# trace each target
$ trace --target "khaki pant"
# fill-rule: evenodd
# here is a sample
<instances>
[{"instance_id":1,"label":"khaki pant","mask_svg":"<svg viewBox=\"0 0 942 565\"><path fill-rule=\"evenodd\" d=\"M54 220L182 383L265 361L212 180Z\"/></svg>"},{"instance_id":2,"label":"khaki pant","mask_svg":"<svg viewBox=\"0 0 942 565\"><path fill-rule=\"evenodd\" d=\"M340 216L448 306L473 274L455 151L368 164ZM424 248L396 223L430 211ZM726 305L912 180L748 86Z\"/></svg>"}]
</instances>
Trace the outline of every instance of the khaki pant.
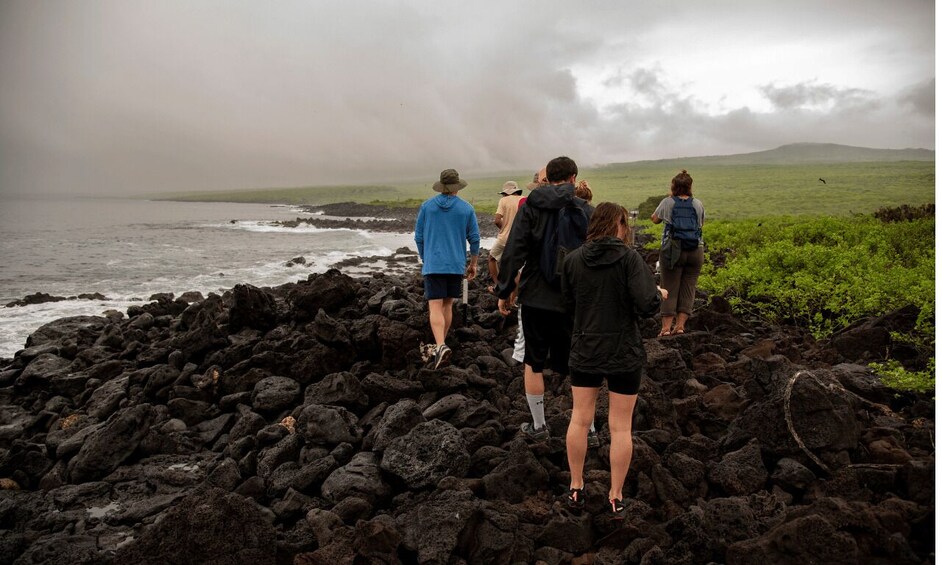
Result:
<instances>
[{"instance_id":1,"label":"khaki pant","mask_svg":"<svg viewBox=\"0 0 942 565\"><path fill-rule=\"evenodd\" d=\"M692 313L695 292L697 283L704 261L704 251L702 246L694 250L682 251L681 256L674 269L666 269L662 266L660 286L668 291L668 298L661 304L661 315L666 316L674 316L679 312L688 314Z\"/></svg>"}]
</instances>

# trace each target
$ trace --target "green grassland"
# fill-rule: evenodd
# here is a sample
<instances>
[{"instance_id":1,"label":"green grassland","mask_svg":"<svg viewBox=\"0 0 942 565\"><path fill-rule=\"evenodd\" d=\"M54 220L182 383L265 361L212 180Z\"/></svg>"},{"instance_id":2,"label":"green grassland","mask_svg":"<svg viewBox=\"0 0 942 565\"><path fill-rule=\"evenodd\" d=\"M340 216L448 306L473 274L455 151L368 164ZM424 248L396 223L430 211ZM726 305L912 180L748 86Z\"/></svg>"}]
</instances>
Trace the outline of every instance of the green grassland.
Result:
<instances>
[{"instance_id":1,"label":"green grassland","mask_svg":"<svg viewBox=\"0 0 942 565\"><path fill-rule=\"evenodd\" d=\"M633 209L649 198L667 194L671 177L685 167L694 179L694 194L703 201L710 219L743 219L777 215L847 216L860 213L869 214L881 207L905 204L917 205L935 202L935 161L915 161L773 164L721 164L713 163L708 157L691 158L688 163L681 159L617 164L583 169L578 177L588 181L594 191L594 202L615 201ZM306 204L314 205L348 201L414 206L432 195L431 187L436 178L433 174L427 182L261 189L213 192L209 191L160 195L151 198L160 200ZM499 197L497 193L505 180L514 180L524 187L532 178L532 173L518 172L498 176L468 177L469 186L460 195L482 212L493 212Z\"/></svg>"}]
</instances>

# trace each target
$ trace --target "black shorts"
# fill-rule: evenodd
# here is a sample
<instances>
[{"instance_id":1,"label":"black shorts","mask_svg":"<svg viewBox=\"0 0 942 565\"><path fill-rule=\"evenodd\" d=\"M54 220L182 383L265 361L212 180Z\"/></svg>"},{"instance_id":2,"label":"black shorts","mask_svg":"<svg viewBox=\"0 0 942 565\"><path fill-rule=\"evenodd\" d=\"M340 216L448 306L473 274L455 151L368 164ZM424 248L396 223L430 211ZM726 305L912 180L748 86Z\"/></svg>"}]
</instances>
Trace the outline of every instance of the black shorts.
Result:
<instances>
[{"instance_id":1,"label":"black shorts","mask_svg":"<svg viewBox=\"0 0 942 565\"><path fill-rule=\"evenodd\" d=\"M609 391L614 393L626 395L637 395L640 388L641 378L644 370L639 368L636 372L609 375L591 374L573 372L571 378L571 383L573 387L579 387L598 388L601 386L603 379L607 380Z\"/></svg>"},{"instance_id":2,"label":"black shorts","mask_svg":"<svg viewBox=\"0 0 942 565\"><path fill-rule=\"evenodd\" d=\"M557 373L565 375L569 373L569 353L571 345L571 320L567 314L524 305L521 307L525 345L524 363L529 364L534 372L541 373L547 365Z\"/></svg>"},{"instance_id":3,"label":"black shorts","mask_svg":"<svg viewBox=\"0 0 942 565\"><path fill-rule=\"evenodd\" d=\"M425 299L430 300L449 298L462 298L462 285L463 275L449 274L428 274L424 278Z\"/></svg>"}]
</instances>

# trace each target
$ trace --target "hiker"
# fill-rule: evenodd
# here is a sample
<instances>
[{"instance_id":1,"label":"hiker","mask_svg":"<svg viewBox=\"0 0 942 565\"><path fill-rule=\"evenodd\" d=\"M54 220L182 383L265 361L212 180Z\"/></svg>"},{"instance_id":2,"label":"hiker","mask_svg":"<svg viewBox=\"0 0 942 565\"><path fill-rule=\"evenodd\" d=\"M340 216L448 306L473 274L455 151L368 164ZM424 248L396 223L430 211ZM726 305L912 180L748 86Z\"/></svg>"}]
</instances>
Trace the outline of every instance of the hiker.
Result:
<instances>
[{"instance_id":1,"label":"hiker","mask_svg":"<svg viewBox=\"0 0 942 565\"><path fill-rule=\"evenodd\" d=\"M501 195L494 218L494 224L498 227L499 231L494 245L489 252L488 269L493 284L487 289L492 292L497 282L499 262L515 216L519 207L519 201L525 198L521 195L523 191L515 181L506 181L499 193Z\"/></svg>"},{"instance_id":2,"label":"hiker","mask_svg":"<svg viewBox=\"0 0 942 565\"><path fill-rule=\"evenodd\" d=\"M549 360L552 369L563 375L568 374L568 358L570 342L570 320L564 307L555 264L562 246L552 245L562 230L555 227L566 228L568 236L575 240L569 247L578 246L583 241L592 209L585 201L574 196L574 183L579 170L576 163L563 155L550 161L546 167L547 185L531 192L515 218L499 267L497 294L499 312L508 316L515 301L513 293L517 286L516 275L521 268L519 295L525 344L524 363L524 386L532 420L521 425L522 432L532 440L546 440L550 435L545 421L543 372Z\"/></svg>"},{"instance_id":3,"label":"hiker","mask_svg":"<svg viewBox=\"0 0 942 565\"><path fill-rule=\"evenodd\" d=\"M586 180L580 180L575 187L575 195L580 198L586 200L586 202L591 203L593 196L592 190L590 186Z\"/></svg>"},{"instance_id":4,"label":"hiker","mask_svg":"<svg viewBox=\"0 0 942 565\"><path fill-rule=\"evenodd\" d=\"M420 258L423 262L422 273L424 277L425 296L428 301L430 326L435 340L433 360L433 368L437 369L450 358L451 350L444 342L451 326L454 300L462 296L462 276L471 280L476 276L480 237L476 214L472 206L457 196L457 192L467 186L467 182L460 179L456 169L446 169L440 173L440 180L431 187L440 194L422 203L417 216L414 236ZM466 241L470 246L470 261L466 260Z\"/></svg>"},{"instance_id":5,"label":"hiker","mask_svg":"<svg viewBox=\"0 0 942 565\"><path fill-rule=\"evenodd\" d=\"M518 324L518 329L514 344L513 352L511 358L520 363L524 363L525 347L525 340L523 332L522 309L517 308ZM546 178L545 167L535 173L531 182L527 184L526 188L531 191L536 189L543 185L548 184ZM523 196L518 203L518 209L524 205L527 198ZM519 270L515 282L519 286L520 276ZM515 302L516 290L511 296L511 302Z\"/></svg>"},{"instance_id":6,"label":"hiker","mask_svg":"<svg viewBox=\"0 0 942 565\"><path fill-rule=\"evenodd\" d=\"M562 294L567 310L574 316L569 361L572 388L573 406L566 442L571 478L567 503L574 508L584 508L586 498L583 471L587 447L587 433L595 414L596 402L603 379L607 381L609 392L609 412L611 481L609 495L611 519L624 520L626 512L622 492L632 455L632 417L645 362L645 353L639 326L639 318L655 316L668 293L656 286L653 275L638 252L628 245L628 212L623 206L606 201L597 207L591 219L585 244L566 256L563 265Z\"/></svg>"},{"instance_id":7,"label":"hiker","mask_svg":"<svg viewBox=\"0 0 942 565\"><path fill-rule=\"evenodd\" d=\"M661 306L661 328L658 337L685 333L685 325L692 311L696 286L704 261L702 229L705 219L704 207L700 200L692 196L692 179L685 168L671 180L670 195L662 200L651 217L651 221L656 224L665 222L662 240L662 250L665 245L670 245L670 239L675 238L680 248L679 255L674 263L662 252L660 260L661 286L668 290L670 296Z\"/></svg>"}]
</instances>

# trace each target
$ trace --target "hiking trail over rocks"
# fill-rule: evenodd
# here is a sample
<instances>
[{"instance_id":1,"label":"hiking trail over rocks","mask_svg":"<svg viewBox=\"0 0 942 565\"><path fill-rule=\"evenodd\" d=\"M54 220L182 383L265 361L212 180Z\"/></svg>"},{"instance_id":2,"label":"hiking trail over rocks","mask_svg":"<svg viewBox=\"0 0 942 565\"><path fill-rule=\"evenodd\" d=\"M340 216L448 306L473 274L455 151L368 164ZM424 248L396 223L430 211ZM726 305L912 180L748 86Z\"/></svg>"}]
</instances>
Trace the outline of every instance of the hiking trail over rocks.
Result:
<instances>
[{"instance_id":1,"label":"hiking trail over rocks","mask_svg":"<svg viewBox=\"0 0 942 565\"><path fill-rule=\"evenodd\" d=\"M572 403L568 379L546 372L546 414L552 437L545 442L524 442L518 426L529 419L520 366L510 359L517 317L501 318L482 275L470 285L469 316L456 315L448 342L454 353L448 365L434 372L422 364L419 345L431 338L418 269L410 275L377 274L357 280L335 270L269 289L245 285L193 302L165 297L121 313L60 319L37 330L13 359L0 359L0 563L531 563L755 563L798 562L918 564L934 560L934 405L932 397L888 390L865 364L885 351L881 336L915 320L904 311L873 320L830 341L814 342L806 332L735 316L722 298L700 299L683 335L657 339L658 323L647 319L642 326L648 360L634 417L634 455L626 483L627 521L617 527L603 517L608 487L607 395L601 395L598 422L603 447L589 452L586 467L587 511L573 514L559 499L569 486L564 439Z\"/></svg>"}]
</instances>

